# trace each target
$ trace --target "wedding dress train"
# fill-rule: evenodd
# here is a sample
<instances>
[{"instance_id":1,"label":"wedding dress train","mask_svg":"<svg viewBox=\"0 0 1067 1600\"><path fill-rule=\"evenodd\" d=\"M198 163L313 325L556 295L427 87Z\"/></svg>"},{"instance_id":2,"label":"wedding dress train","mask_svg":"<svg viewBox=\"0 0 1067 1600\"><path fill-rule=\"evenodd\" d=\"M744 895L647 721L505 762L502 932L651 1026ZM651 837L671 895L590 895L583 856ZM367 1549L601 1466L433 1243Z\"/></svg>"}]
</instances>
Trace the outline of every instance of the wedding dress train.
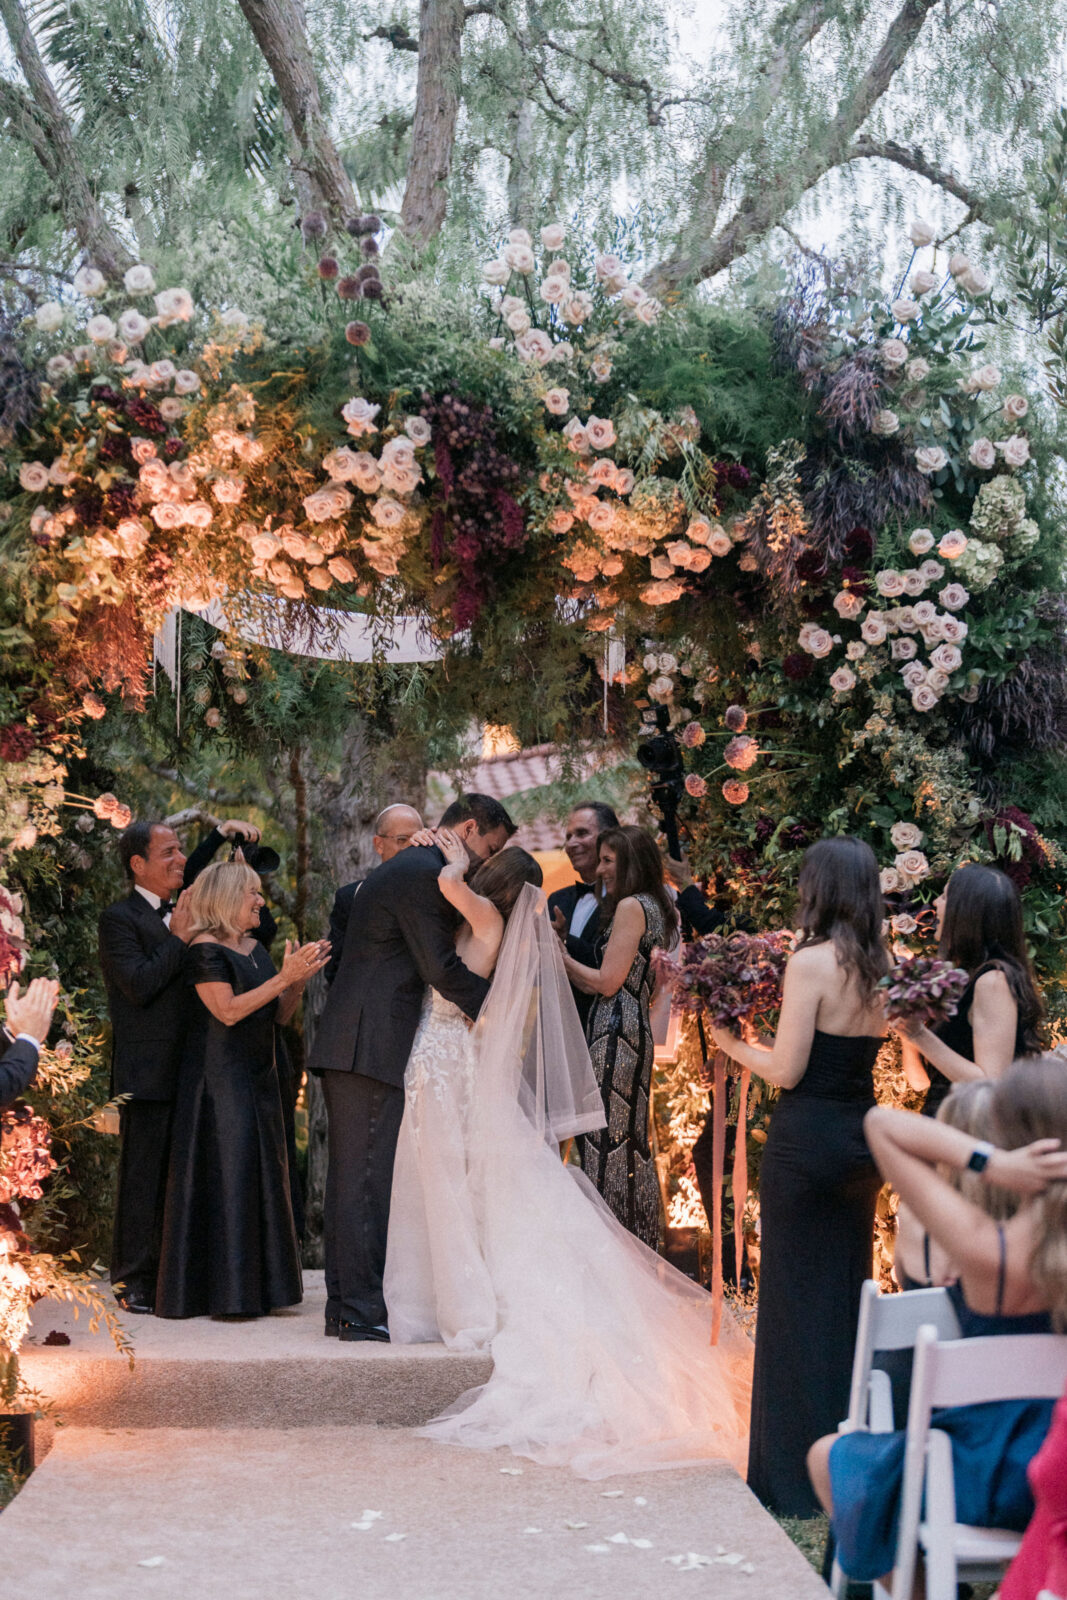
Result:
<instances>
[{"instance_id":1,"label":"wedding dress train","mask_svg":"<svg viewBox=\"0 0 1067 1600\"><path fill-rule=\"evenodd\" d=\"M452 1349L490 1351L493 1375L420 1431L430 1437L484 1450L502 1446L544 1464L566 1464L586 1478L718 1458L744 1469L752 1347L727 1312L719 1346L710 1347L710 1297L624 1230L580 1171L561 1163L556 1142L603 1124L603 1110L541 893L527 885L509 921L490 996L475 1029L433 990L427 999L407 1070L405 1113L394 1172L385 1285L392 1340L402 1343L441 1340Z\"/></svg>"}]
</instances>

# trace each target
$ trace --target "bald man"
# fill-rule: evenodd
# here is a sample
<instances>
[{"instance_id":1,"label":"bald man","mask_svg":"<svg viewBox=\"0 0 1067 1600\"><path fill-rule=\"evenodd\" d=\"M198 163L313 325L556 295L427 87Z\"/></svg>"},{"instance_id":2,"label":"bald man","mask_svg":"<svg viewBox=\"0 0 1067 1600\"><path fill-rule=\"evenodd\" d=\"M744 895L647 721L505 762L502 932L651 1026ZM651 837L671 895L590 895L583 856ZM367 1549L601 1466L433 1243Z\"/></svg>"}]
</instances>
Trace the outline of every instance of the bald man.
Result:
<instances>
[{"instance_id":1,"label":"bald man","mask_svg":"<svg viewBox=\"0 0 1067 1600\"><path fill-rule=\"evenodd\" d=\"M374 823L373 847L381 862L385 862L410 845L412 838L423 826L419 812L406 804L396 803L388 806L380 812ZM327 986L332 984L340 962L351 907L361 879L340 887L336 894L331 912L328 938L331 944L331 956L323 972Z\"/></svg>"}]
</instances>

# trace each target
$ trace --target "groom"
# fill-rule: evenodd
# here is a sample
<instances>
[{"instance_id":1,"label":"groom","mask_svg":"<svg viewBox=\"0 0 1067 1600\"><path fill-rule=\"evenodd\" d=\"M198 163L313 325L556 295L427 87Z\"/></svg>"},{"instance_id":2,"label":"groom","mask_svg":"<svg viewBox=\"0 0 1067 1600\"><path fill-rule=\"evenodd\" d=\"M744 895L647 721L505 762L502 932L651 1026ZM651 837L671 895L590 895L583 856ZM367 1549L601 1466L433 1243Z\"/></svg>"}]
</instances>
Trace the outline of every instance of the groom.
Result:
<instances>
[{"instance_id":1,"label":"groom","mask_svg":"<svg viewBox=\"0 0 1067 1600\"><path fill-rule=\"evenodd\" d=\"M470 972L456 954L455 939L460 919L441 894L437 880L446 859L436 847L411 847L386 861L366 879L352 905L337 971L319 1023L309 1061L310 1071L321 1072L328 1115L328 1167L324 1211L326 1287L326 1334L347 1341L389 1340L382 1290L394 1156L404 1108L404 1072L411 1051L426 987L432 986L474 1020L488 992L488 981ZM500 802L480 794L465 794L447 808L439 823L462 838L473 866L501 850L516 828Z\"/></svg>"}]
</instances>

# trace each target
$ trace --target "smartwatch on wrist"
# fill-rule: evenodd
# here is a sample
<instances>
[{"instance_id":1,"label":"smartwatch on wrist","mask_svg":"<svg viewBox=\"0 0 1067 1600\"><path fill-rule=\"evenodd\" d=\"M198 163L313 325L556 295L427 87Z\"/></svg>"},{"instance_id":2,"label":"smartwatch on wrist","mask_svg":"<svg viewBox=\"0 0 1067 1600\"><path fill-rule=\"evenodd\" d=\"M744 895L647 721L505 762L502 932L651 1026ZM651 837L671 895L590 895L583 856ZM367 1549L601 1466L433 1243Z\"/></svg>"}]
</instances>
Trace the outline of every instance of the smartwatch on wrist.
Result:
<instances>
[{"instance_id":1,"label":"smartwatch on wrist","mask_svg":"<svg viewBox=\"0 0 1067 1600\"><path fill-rule=\"evenodd\" d=\"M976 1144L966 1164L966 1169L979 1174L984 1172L996 1147L989 1142L981 1141Z\"/></svg>"}]
</instances>

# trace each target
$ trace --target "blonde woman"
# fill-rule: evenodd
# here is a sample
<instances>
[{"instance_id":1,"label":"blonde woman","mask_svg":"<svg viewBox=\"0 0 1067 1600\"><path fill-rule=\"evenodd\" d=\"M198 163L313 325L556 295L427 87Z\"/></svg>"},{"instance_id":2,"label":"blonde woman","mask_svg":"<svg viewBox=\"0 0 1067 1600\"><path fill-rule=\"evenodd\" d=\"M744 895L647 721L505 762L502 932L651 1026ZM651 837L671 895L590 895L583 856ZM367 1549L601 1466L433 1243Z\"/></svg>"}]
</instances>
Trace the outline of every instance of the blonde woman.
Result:
<instances>
[{"instance_id":1,"label":"blonde woman","mask_svg":"<svg viewBox=\"0 0 1067 1600\"><path fill-rule=\"evenodd\" d=\"M302 1285L288 1176L282 1105L275 1058L274 1023L291 1017L307 980L325 965L330 946L319 941L294 949L287 943L280 973L254 935L263 904L258 876L246 863L235 861L208 866L188 892L194 927L187 958L186 980L192 990L188 1036L179 1076L163 1227L163 1243L155 1310L161 1317L257 1317L302 1299Z\"/></svg>"}]
</instances>

